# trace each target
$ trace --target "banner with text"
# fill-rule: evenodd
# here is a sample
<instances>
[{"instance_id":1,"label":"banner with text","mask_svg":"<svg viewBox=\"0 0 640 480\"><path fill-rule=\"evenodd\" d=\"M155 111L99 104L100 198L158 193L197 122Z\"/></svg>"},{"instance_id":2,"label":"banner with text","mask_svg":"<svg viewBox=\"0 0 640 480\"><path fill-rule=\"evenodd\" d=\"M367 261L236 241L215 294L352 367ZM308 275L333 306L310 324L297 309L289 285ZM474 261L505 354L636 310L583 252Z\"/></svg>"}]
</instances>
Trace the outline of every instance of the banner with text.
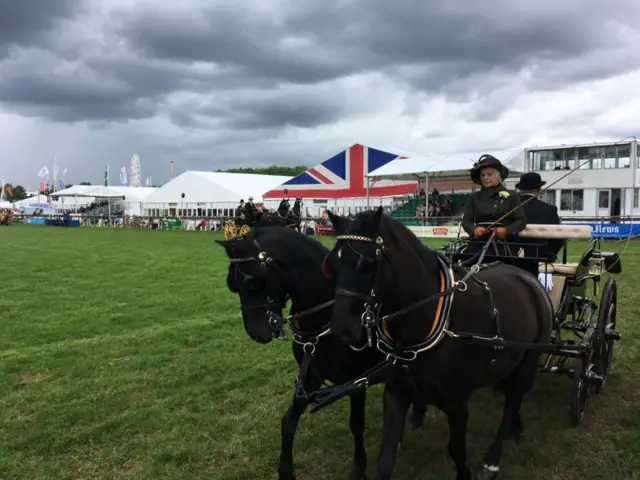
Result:
<instances>
[{"instance_id":1,"label":"banner with text","mask_svg":"<svg viewBox=\"0 0 640 480\"><path fill-rule=\"evenodd\" d=\"M583 224L591 226L594 238L601 238L622 239L635 236L636 235L640 235L640 223L630 223L608 224L599 223L597 224Z\"/></svg>"}]
</instances>

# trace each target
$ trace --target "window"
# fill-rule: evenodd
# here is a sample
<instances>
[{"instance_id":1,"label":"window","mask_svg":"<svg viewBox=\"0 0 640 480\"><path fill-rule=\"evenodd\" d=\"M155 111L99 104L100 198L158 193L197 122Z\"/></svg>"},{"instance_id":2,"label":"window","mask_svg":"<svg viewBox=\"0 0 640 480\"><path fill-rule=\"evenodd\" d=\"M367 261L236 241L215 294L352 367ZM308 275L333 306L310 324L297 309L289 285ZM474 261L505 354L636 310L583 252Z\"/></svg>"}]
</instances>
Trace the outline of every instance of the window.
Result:
<instances>
[{"instance_id":1,"label":"window","mask_svg":"<svg viewBox=\"0 0 640 480\"><path fill-rule=\"evenodd\" d=\"M593 147L589 149L589 154L592 159L591 165L593 169L601 169L603 162L603 155L604 153L602 148L597 147Z\"/></svg>"},{"instance_id":2,"label":"window","mask_svg":"<svg viewBox=\"0 0 640 480\"><path fill-rule=\"evenodd\" d=\"M625 145L623 146L617 146L617 157L618 161L617 168L630 168L631 145Z\"/></svg>"},{"instance_id":3,"label":"window","mask_svg":"<svg viewBox=\"0 0 640 480\"><path fill-rule=\"evenodd\" d=\"M544 202L555 206L556 204L556 190L545 190L539 197L540 200Z\"/></svg>"},{"instance_id":4,"label":"window","mask_svg":"<svg viewBox=\"0 0 640 480\"><path fill-rule=\"evenodd\" d=\"M610 198L610 194L609 190L599 190L598 193L598 207L601 209L607 209L609 208Z\"/></svg>"},{"instance_id":5,"label":"window","mask_svg":"<svg viewBox=\"0 0 640 480\"><path fill-rule=\"evenodd\" d=\"M581 189L577 190L561 190L560 209L562 211L583 211L583 201L584 191Z\"/></svg>"},{"instance_id":6,"label":"window","mask_svg":"<svg viewBox=\"0 0 640 480\"><path fill-rule=\"evenodd\" d=\"M592 169L592 162L590 161L591 157L589 148L581 147L583 148L578 148L578 163L581 169Z\"/></svg>"},{"instance_id":7,"label":"window","mask_svg":"<svg viewBox=\"0 0 640 480\"><path fill-rule=\"evenodd\" d=\"M604 155L604 168L608 169L615 168L616 168L616 162L617 150L615 146L611 147L606 147Z\"/></svg>"},{"instance_id":8,"label":"window","mask_svg":"<svg viewBox=\"0 0 640 480\"><path fill-rule=\"evenodd\" d=\"M639 188L635 188L634 190L633 201L633 208L638 208L640 207L639 202L640 190Z\"/></svg>"}]
</instances>

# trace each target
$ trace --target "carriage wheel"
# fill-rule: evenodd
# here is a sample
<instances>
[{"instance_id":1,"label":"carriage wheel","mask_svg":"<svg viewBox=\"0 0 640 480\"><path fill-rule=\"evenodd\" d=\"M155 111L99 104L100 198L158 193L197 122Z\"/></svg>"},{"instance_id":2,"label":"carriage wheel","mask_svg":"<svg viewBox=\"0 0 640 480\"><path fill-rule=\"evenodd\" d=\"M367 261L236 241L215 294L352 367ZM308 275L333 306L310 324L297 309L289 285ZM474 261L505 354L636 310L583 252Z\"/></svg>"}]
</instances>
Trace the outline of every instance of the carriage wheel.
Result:
<instances>
[{"instance_id":1,"label":"carriage wheel","mask_svg":"<svg viewBox=\"0 0 640 480\"><path fill-rule=\"evenodd\" d=\"M606 387L613 357L614 342L620 338L616 330L617 296L617 285L614 278L609 278L603 290L599 311L598 322L596 326L595 355L595 373L599 375L602 379L596 386L596 394Z\"/></svg>"},{"instance_id":2,"label":"carriage wheel","mask_svg":"<svg viewBox=\"0 0 640 480\"><path fill-rule=\"evenodd\" d=\"M588 399L594 387L592 382L589 379L590 373L594 371L595 365L593 362L595 349L592 348L588 356L583 359L576 361L576 366L573 374L572 391L572 395L570 407L571 422L573 426L578 426L584 418Z\"/></svg>"},{"instance_id":3,"label":"carriage wheel","mask_svg":"<svg viewBox=\"0 0 640 480\"><path fill-rule=\"evenodd\" d=\"M248 225L243 225L240 230L239 235L245 235L249 233L251 229Z\"/></svg>"},{"instance_id":4,"label":"carriage wheel","mask_svg":"<svg viewBox=\"0 0 640 480\"><path fill-rule=\"evenodd\" d=\"M224 235L226 240L236 237L236 228L235 223L231 221L227 221L224 228Z\"/></svg>"}]
</instances>

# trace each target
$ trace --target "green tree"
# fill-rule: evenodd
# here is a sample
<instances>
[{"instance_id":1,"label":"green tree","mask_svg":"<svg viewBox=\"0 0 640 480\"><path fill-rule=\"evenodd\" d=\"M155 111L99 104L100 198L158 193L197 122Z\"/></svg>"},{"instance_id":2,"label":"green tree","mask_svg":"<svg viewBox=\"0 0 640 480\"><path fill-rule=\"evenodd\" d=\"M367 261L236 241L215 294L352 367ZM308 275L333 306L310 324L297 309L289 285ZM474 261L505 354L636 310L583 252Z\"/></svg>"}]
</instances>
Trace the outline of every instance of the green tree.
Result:
<instances>
[{"instance_id":1,"label":"green tree","mask_svg":"<svg viewBox=\"0 0 640 480\"><path fill-rule=\"evenodd\" d=\"M10 183L5 184L4 198L8 201L18 201L27 198L26 191L23 186L18 184L14 186ZM13 195L10 195L9 192L12 192Z\"/></svg>"},{"instance_id":2,"label":"green tree","mask_svg":"<svg viewBox=\"0 0 640 480\"><path fill-rule=\"evenodd\" d=\"M85 181L83 181L78 184L80 185L85 185L89 186L92 185L91 182Z\"/></svg>"},{"instance_id":3,"label":"green tree","mask_svg":"<svg viewBox=\"0 0 640 480\"><path fill-rule=\"evenodd\" d=\"M296 176L306 171L309 168L301 165L292 167L272 165L272 166L260 168L234 168L223 170L224 169L217 170L220 172L253 174L274 175L283 176Z\"/></svg>"}]
</instances>

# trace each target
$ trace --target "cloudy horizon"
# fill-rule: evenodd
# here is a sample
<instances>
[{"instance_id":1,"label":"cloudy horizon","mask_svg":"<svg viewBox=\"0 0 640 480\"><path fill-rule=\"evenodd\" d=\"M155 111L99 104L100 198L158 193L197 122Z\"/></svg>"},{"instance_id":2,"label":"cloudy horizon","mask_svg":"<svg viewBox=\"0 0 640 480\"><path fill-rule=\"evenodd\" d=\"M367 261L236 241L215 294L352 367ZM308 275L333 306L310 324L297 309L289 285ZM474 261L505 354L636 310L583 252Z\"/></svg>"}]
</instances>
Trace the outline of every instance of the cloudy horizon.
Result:
<instances>
[{"instance_id":1,"label":"cloudy horizon","mask_svg":"<svg viewBox=\"0 0 640 480\"><path fill-rule=\"evenodd\" d=\"M477 1L393 2L378 0L306 0L300 3L277 0L234 2L223 0L184 0L177 2L142 0L0 0L0 177L33 189L43 164L52 170L55 155L68 183L101 182L105 164L109 164L113 183L122 164L128 168L134 152L141 157L142 177L151 176L156 184L168 181L170 160L174 160L176 175L184 171L284 165L314 165L356 142L424 154L447 154L503 150L515 147L612 141L639 134L635 114L640 113L640 21L640 2L621 0L614 5L594 0Z\"/></svg>"}]
</instances>

